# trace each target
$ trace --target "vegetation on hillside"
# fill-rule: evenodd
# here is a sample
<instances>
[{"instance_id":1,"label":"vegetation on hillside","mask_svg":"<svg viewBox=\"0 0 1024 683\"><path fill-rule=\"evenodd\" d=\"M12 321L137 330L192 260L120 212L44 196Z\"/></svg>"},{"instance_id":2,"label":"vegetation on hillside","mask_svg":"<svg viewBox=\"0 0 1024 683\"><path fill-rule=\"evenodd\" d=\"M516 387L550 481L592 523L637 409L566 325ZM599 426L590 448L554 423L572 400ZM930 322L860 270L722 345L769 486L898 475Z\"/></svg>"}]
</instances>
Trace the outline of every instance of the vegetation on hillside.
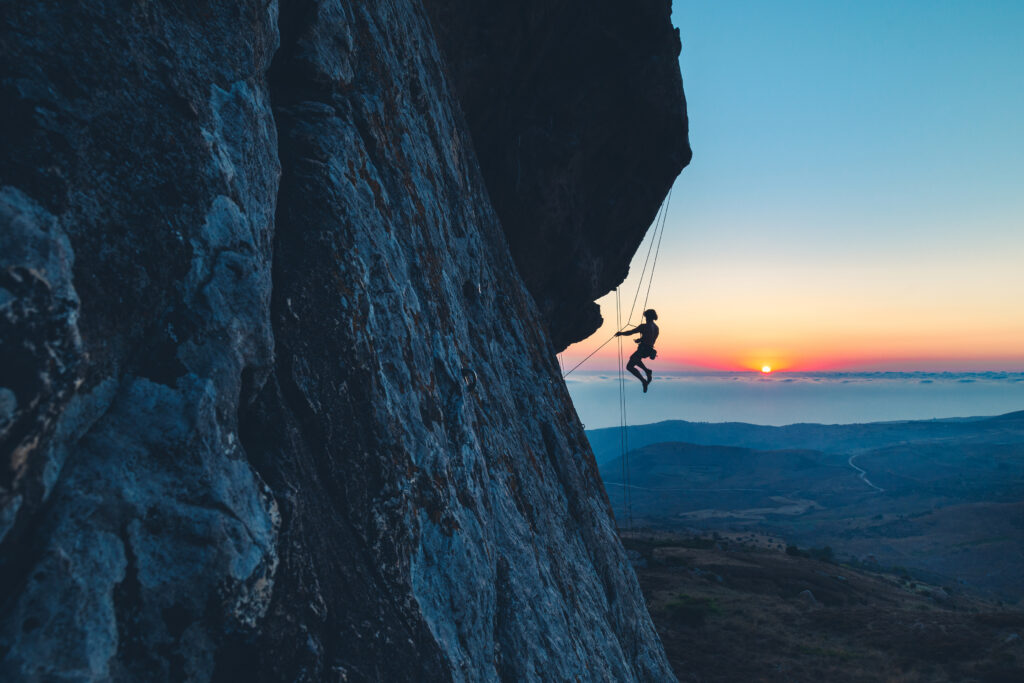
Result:
<instances>
[{"instance_id":1,"label":"vegetation on hillside","mask_svg":"<svg viewBox=\"0 0 1024 683\"><path fill-rule=\"evenodd\" d=\"M680 681L722 682L745 681L811 681L815 682L896 681L907 683L973 681L996 683L1024 681L1024 611L947 587L936 586L888 572L870 572L808 556L812 553L780 543L778 538L754 534L681 535L664 533L624 532L623 540L635 562L637 574L666 651Z\"/></svg>"}]
</instances>

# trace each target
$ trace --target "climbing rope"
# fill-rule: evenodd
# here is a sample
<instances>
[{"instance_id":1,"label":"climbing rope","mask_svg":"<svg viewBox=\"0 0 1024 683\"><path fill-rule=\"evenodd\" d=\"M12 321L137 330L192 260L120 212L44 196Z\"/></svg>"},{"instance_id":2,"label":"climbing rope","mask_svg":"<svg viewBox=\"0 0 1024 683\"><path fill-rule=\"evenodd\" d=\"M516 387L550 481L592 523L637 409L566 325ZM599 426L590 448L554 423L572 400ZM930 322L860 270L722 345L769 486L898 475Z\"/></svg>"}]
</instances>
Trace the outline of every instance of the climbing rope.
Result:
<instances>
[{"instance_id":1,"label":"climbing rope","mask_svg":"<svg viewBox=\"0 0 1024 683\"><path fill-rule=\"evenodd\" d=\"M623 492L622 490L623 517L626 522L628 530L632 531L631 495L629 459L627 406L622 338L618 336L618 368L619 390L620 424L620 444L621 454L620 461L622 472ZM616 324L621 326L621 314L620 291L616 288Z\"/></svg>"},{"instance_id":2,"label":"climbing rope","mask_svg":"<svg viewBox=\"0 0 1024 683\"><path fill-rule=\"evenodd\" d=\"M651 273L648 283L648 286L642 310L647 310L647 304L650 292L653 282L654 273L660 251L661 242L664 234L664 230L667 214L667 207L670 203L673 189L671 187L665 201L666 210L662 220L662 227L658 237L658 243L655 250L654 261L652 264ZM632 308L630 314L632 316Z\"/></svg>"},{"instance_id":3,"label":"climbing rope","mask_svg":"<svg viewBox=\"0 0 1024 683\"><path fill-rule=\"evenodd\" d=\"M618 404L620 421L619 425L620 433L620 457L621 481L625 483L626 472L625 465L625 461L622 456L622 450L624 446L623 439L623 418L624 380L622 361L622 337L617 337L617 376ZM620 291L618 286L615 291L616 309L616 326L621 326L620 295ZM625 509L625 489L623 489L623 497L622 501L623 509L623 514Z\"/></svg>"},{"instance_id":4,"label":"climbing rope","mask_svg":"<svg viewBox=\"0 0 1024 683\"><path fill-rule=\"evenodd\" d=\"M642 310L646 310L666 224L672 193L671 187L656 215L651 239L636 289L625 324L623 325L620 287L615 288L616 316L616 332L566 373L560 353L559 362L565 378L581 366L613 339L617 339L617 366L619 390L620 430L620 448L621 452L623 520L629 532L633 530L628 434L627 394L625 384L625 375L622 338L617 334L630 326L649 262L651 266ZM651 262L652 250L655 256Z\"/></svg>"},{"instance_id":5,"label":"climbing rope","mask_svg":"<svg viewBox=\"0 0 1024 683\"><path fill-rule=\"evenodd\" d=\"M647 270L647 264L650 259L652 248L654 252L654 260L650 272L643 310L645 310L648 301L661 244L661 238L664 232L667 221L667 215L672 193L671 188L657 214L654 223L655 228L652 232L652 238L633 300L625 325L621 325L621 320L617 319L617 332L607 339L567 372L563 372L563 379L571 374L597 353L621 332L630 325L639 293L643 287L643 279ZM618 298L618 287L615 292Z\"/></svg>"},{"instance_id":6,"label":"climbing rope","mask_svg":"<svg viewBox=\"0 0 1024 683\"><path fill-rule=\"evenodd\" d=\"M603 342L582 360L566 372L561 354L559 354L559 362L564 379L597 353L613 339L617 339L617 366L619 390L620 430L620 447L621 451L623 518L628 530L632 531L633 525L629 458L627 401L622 337L617 334L630 326L649 262L651 266L642 310L646 310L666 224L672 193L671 187L665 200L659 208L654 221L654 229L628 316L624 325L622 318L620 287L615 288L616 314L616 333ZM654 255L653 263L651 259L652 250Z\"/></svg>"},{"instance_id":7,"label":"climbing rope","mask_svg":"<svg viewBox=\"0 0 1024 683\"><path fill-rule=\"evenodd\" d=\"M627 317L627 323L631 321L640 290L641 290L644 277L646 273L652 250L655 245L655 238L659 236L664 230L668 204L671 196L671 188L669 194L665 201L659 209L654 222L655 229L652 233L652 237L638 283L637 289ZM651 275L648 286L648 295L650 290L650 284L653 280L654 269L652 266ZM658 248L660 251L660 236L658 240ZM655 254L655 266L657 261L657 254ZM646 306L646 296L645 298L645 308Z\"/></svg>"}]
</instances>

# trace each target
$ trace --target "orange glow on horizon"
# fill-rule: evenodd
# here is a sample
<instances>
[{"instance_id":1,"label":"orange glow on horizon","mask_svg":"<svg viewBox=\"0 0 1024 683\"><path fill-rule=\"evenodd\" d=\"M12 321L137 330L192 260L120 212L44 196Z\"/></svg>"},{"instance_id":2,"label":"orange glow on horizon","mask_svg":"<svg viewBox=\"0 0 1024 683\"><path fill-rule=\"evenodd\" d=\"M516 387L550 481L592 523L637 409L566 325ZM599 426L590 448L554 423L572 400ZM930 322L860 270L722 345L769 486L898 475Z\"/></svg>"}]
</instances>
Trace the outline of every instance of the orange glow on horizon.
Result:
<instances>
[{"instance_id":1,"label":"orange glow on horizon","mask_svg":"<svg viewBox=\"0 0 1024 683\"><path fill-rule=\"evenodd\" d=\"M799 347L794 343L793 348L757 349L743 349L741 343L697 344L671 344L663 326L656 360L646 362L655 372L696 371L725 372L755 372L761 375L763 366L770 366L772 375L789 372L880 371L978 371L997 370L1024 371L1024 358L993 348L986 354L958 353L935 351L913 353L907 348L882 349L880 344L865 344L861 349L850 349L848 345L813 349L808 342ZM616 367L616 349L610 343L582 365L578 371L592 370L606 372ZM563 363L567 371L595 349L585 341L570 348L563 353ZM624 346L624 359L633 349L633 345Z\"/></svg>"},{"instance_id":2,"label":"orange glow on horizon","mask_svg":"<svg viewBox=\"0 0 1024 683\"><path fill-rule=\"evenodd\" d=\"M687 264L659 272L653 303L659 314L658 356L649 366L655 371L759 372L765 364L775 373L785 372L886 371L1024 371L1024 317L1010 313L1019 310L1019 295L1024 289L1024 269L1019 268L1021 254L1008 253L984 258L984 277L950 277L948 268L928 262L889 264L751 264L747 263ZM615 333L615 299L612 293L599 301L606 323L590 338L570 347L562 354L566 370L585 358ZM606 370L616 367L616 344L608 343L579 369ZM623 343L626 356L634 350L632 339ZM636 286L632 280L623 287L628 293ZM629 324L638 322L635 313Z\"/></svg>"}]
</instances>

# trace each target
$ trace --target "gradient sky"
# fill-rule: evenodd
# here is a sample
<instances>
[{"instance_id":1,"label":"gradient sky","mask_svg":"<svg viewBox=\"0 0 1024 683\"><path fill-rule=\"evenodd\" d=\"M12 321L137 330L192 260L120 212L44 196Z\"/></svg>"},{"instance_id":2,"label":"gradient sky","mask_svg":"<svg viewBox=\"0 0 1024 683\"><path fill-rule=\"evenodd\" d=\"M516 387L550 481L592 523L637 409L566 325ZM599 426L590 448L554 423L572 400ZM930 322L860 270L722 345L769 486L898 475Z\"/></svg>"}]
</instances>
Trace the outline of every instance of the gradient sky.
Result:
<instances>
[{"instance_id":1,"label":"gradient sky","mask_svg":"<svg viewBox=\"0 0 1024 683\"><path fill-rule=\"evenodd\" d=\"M790 370L866 369L1024 370L1024 0L861 0L855 1L675 0L672 20L681 30L683 49L680 60L688 102L694 159L676 182L650 303L660 313L659 369L743 369L767 365ZM590 339L567 350L562 357L568 370L614 332L614 294L600 301L607 324ZM621 291L631 301L646 250L645 241ZM587 370L615 367L613 342L584 366Z\"/></svg>"}]
</instances>

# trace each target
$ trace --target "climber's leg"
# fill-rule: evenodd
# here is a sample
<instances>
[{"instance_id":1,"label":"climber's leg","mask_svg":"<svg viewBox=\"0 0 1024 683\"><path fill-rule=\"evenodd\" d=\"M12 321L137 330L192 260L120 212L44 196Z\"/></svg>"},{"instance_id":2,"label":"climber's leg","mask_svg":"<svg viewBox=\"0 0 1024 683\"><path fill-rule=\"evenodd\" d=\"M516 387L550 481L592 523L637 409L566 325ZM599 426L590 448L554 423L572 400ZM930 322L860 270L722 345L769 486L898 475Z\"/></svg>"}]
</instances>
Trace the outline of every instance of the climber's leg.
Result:
<instances>
[{"instance_id":1,"label":"climber's leg","mask_svg":"<svg viewBox=\"0 0 1024 683\"><path fill-rule=\"evenodd\" d=\"M643 386L643 391L646 392L648 384L650 380L643 376L637 366L644 369L650 377L650 371L643 364L642 359L638 350L631 355L628 361L626 368L628 371L640 380Z\"/></svg>"}]
</instances>

